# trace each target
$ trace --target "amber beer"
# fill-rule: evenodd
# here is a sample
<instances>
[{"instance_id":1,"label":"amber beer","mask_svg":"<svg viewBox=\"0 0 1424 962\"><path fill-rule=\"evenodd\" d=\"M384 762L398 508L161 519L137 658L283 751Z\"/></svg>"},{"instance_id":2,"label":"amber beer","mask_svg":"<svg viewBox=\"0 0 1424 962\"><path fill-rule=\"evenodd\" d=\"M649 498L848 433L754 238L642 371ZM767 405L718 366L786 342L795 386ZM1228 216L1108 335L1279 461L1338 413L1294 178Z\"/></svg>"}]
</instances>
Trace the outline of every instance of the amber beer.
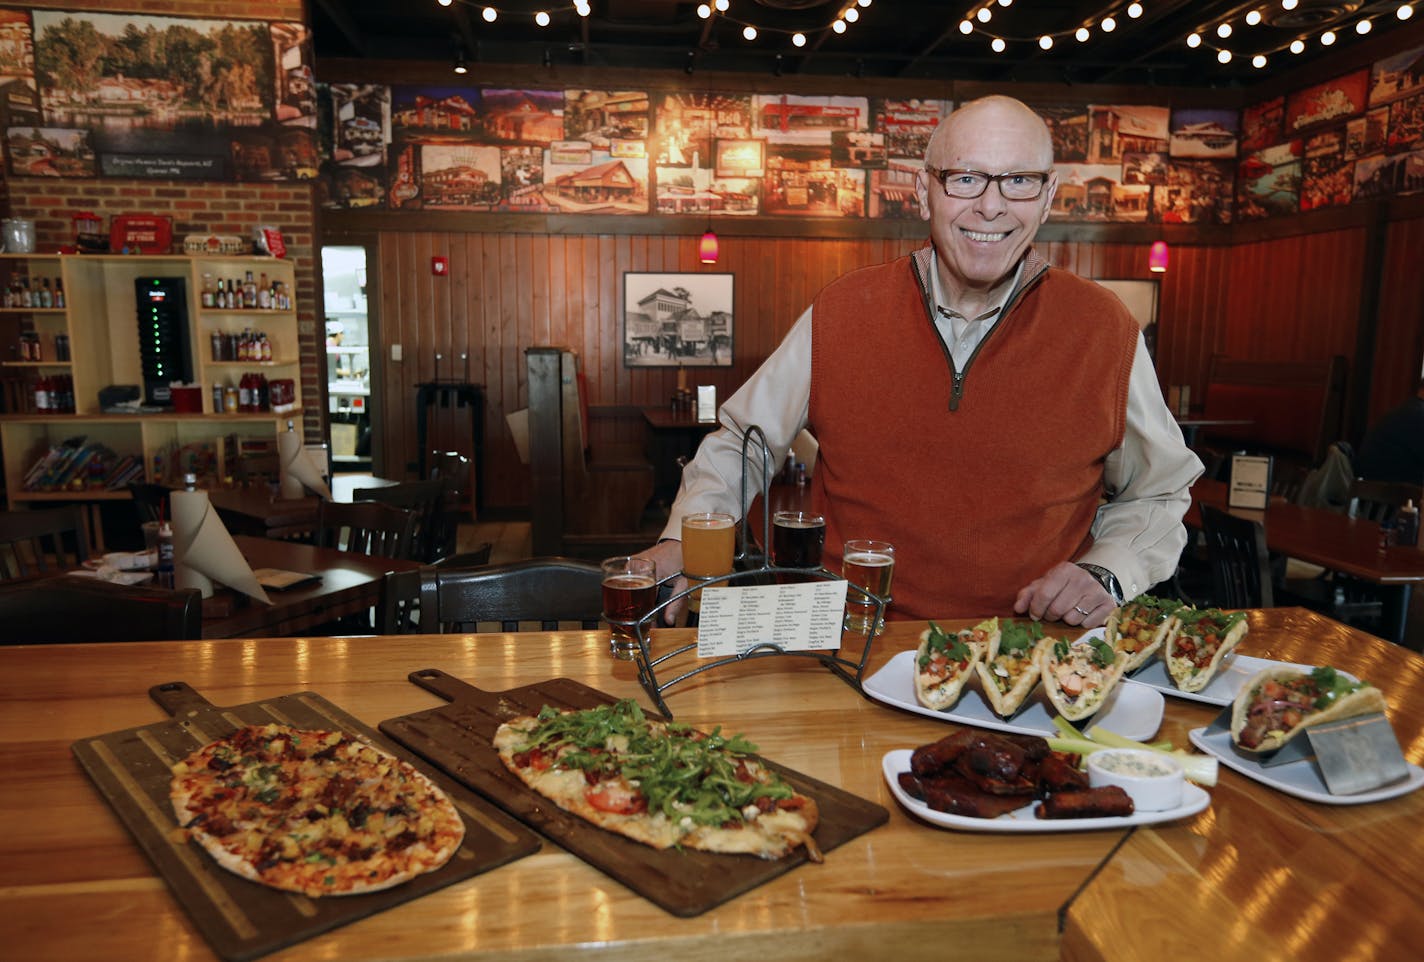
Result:
<instances>
[{"instance_id":1,"label":"amber beer","mask_svg":"<svg viewBox=\"0 0 1424 962\"><path fill-rule=\"evenodd\" d=\"M826 530L824 518L819 515L796 511L776 511L773 517L772 552L773 563L779 567L820 568Z\"/></svg>"},{"instance_id":2,"label":"amber beer","mask_svg":"<svg viewBox=\"0 0 1424 962\"><path fill-rule=\"evenodd\" d=\"M731 514L712 512L701 512L683 516L681 524L683 572L690 580L707 579L728 574L732 571L735 549L735 520ZM689 595L689 611L700 612L700 589Z\"/></svg>"},{"instance_id":3,"label":"amber beer","mask_svg":"<svg viewBox=\"0 0 1424 962\"><path fill-rule=\"evenodd\" d=\"M631 660L637 647L637 633L634 624L648 614L656 604L657 590L655 566L651 559L625 556L606 559L602 565L603 572L602 593L604 619L609 622L611 631L610 652L618 660Z\"/></svg>"},{"instance_id":4,"label":"amber beer","mask_svg":"<svg viewBox=\"0 0 1424 962\"><path fill-rule=\"evenodd\" d=\"M852 539L845 542L842 566L843 577L849 582L889 602L895 558L893 545L887 542L868 539ZM876 605L855 591L847 591L845 629L863 634L868 634L875 619ZM877 632L883 631L883 623Z\"/></svg>"}]
</instances>

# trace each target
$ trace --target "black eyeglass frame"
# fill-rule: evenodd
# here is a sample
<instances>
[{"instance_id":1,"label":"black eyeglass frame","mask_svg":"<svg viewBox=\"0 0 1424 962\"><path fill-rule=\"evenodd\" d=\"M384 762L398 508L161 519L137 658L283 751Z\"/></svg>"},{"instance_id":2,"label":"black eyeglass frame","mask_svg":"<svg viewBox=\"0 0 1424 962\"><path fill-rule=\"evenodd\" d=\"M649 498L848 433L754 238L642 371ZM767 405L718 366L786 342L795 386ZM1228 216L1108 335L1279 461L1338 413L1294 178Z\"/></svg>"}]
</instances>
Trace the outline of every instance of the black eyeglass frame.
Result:
<instances>
[{"instance_id":1,"label":"black eyeglass frame","mask_svg":"<svg viewBox=\"0 0 1424 962\"><path fill-rule=\"evenodd\" d=\"M923 168L939 183L946 197L953 199L976 199L982 196L992 183L997 185L1002 197L1009 201L1033 201L1040 198L1052 175L1053 171L1042 171L1022 170L993 174L973 169L938 168L926 163ZM952 175L963 175L972 174L984 178L983 185L979 191L972 195L950 194L946 180ZM1003 191L1003 179L1013 177L1028 177L1041 178L1038 182L1038 189L1031 197L1012 197Z\"/></svg>"}]
</instances>

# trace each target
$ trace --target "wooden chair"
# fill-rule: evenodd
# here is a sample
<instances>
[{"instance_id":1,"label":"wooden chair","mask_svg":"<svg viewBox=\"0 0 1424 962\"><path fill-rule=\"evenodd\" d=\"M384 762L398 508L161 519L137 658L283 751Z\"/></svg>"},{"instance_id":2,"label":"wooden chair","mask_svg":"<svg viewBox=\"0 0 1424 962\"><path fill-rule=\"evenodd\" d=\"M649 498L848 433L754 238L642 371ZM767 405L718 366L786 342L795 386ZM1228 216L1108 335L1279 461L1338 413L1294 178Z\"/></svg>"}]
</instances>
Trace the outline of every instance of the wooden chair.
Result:
<instances>
[{"instance_id":1,"label":"wooden chair","mask_svg":"<svg viewBox=\"0 0 1424 962\"><path fill-rule=\"evenodd\" d=\"M421 633L454 633L490 630L511 632L521 630L521 623L528 625L525 630L555 630L563 623L576 623L583 629L596 629L602 618L602 575L600 565L564 557L542 557L506 564L464 568L425 566L417 571L388 574L381 626L383 634L417 630Z\"/></svg>"},{"instance_id":2,"label":"wooden chair","mask_svg":"<svg viewBox=\"0 0 1424 962\"><path fill-rule=\"evenodd\" d=\"M412 550L414 540L412 536L415 520L411 512L381 502L369 501L348 503L323 501L319 504L316 525L313 534L314 544L320 547L331 547L372 556L417 560Z\"/></svg>"},{"instance_id":3,"label":"wooden chair","mask_svg":"<svg viewBox=\"0 0 1424 962\"><path fill-rule=\"evenodd\" d=\"M1267 554L1264 529L1259 522L1238 518L1224 511L1203 503L1200 510L1212 580L1212 600L1215 605L1227 608L1275 607L1275 601Z\"/></svg>"},{"instance_id":4,"label":"wooden chair","mask_svg":"<svg viewBox=\"0 0 1424 962\"><path fill-rule=\"evenodd\" d=\"M0 585L0 640L7 644L62 643L199 639L202 635L201 593L192 589L174 590L138 585L122 585L81 577L55 577Z\"/></svg>"},{"instance_id":5,"label":"wooden chair","mask_svg":"<svg viewBox=\"0 0 1424 962\"><path fill-rule=\"evenodd\" d=\"M442 516L447 485L444 480L403 482L379 487L357 489L352 492L353 502L378 502L403 509L411 513L413 526L413 545L409 556L426 563L434 563L454 549L452 543L447 550L443 533Z\"/></svg>"},{"instance_id":6,"label":"wooden chair","mask_svg":"<svg viewBox=\"0 0 1424 962\"><path fill-rule=\"evenodd\" d=\"M420 570L387 573L384 584L382 599L376 610L375 623L378 632L383 635L416 633L420 631L419 618ZM450 555L436 562L434 566L452 568L473 568L488 565L493 546L491 542L482 542L469 551Z\"/></svg>"},{"instance_id":7,"label":"wooden chair","mask_svg":"<svg viewBox=\"0 0 1424 962\"><path fill-rule=\"evenodd\" d=\"M88 558L89 546L84 520L84 509L78 505L66 505L58 508L0 512L0 580L23 578L48 572L61 572L79 567Z\"/></svg>"},{"instance_id":8,"label":"wooden chair","mask_svg":"<svg viewBox=\"0 0 1424 962\"><path fill-rule=\"evenodd\" d=\"M1399 510L1408 501L1412 500L1416 506L1420 504L1422 487L1403 482L1376 481L1356 479L1350 487L1348 513L1350 517L1372 521L1382 524L1393 522Z\"/></svg>"}]
</instances>

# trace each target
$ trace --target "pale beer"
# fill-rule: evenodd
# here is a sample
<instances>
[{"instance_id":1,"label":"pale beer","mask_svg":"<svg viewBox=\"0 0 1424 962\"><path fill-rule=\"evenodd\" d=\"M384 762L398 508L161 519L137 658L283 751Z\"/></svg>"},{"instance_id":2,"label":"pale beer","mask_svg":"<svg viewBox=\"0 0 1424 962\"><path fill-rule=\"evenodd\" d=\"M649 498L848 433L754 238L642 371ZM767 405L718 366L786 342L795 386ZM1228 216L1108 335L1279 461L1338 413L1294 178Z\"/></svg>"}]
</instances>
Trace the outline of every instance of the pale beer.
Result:
<instances>
[{"instance_id":1,"label":"pale beer","mask_svg":"<svg viewBox=\"0 0 1424 962\"><path fill-rule=\"evenodd\" d=\"M731 573L735 551L735 519L729 514L708 512L685 515L681 522L683 573L692 581L717 577ZM701 591L697 590L689 596L689 611L700 612Z\"/></svg>"},{"instance_id":2,"label":"pale beer","mask_svg":"<svg viewBox=\"0 0 1424 962\"><path fill-rule=\"evenodd\" d=\"M886 542L857 539L846 542L842 565L842 573L847 582L889 602L895 560L893 546ZM847 594L845 628L863 634L869 632L875 618L876 604L854 590L849 590Z\"/></svg>"}]
</instances>

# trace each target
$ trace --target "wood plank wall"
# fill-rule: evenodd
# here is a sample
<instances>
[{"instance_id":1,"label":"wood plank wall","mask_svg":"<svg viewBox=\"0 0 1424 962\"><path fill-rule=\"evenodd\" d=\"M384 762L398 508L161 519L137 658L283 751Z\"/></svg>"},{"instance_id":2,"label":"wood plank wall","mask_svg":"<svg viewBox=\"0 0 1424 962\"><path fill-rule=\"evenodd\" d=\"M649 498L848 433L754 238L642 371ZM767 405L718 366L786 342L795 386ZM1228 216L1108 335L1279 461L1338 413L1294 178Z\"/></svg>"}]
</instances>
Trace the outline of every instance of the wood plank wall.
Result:
<instances>
[{"instance_id":1,"label":"wood plank wall","mask_svg":"<svg viewBox=\"0 0 1424 962\"><path fill-rule=\"evenodd\" d=\"M384 231L378 237L379 340L386 359L393 343L402 345L403 361L384 363L382 422L387 475L395 477L416 460L414 386L425 380L467 377L460 355L468 353L468 379L485 385L485 506L503 509L528 505L528 472L518 462L504 416L527 405L523 351L536 344L567 344L582 356L592 406L628 416L599 419L591 431L593 444L637 442L642 430L633 408L666 403L678 383L675 369L626 369L621 362L623 273L729 271L735 275L734 365L724 369L689 369L688 384L715 384L723 399L765 358L823 285L851 268L885 261L920 245L916 240L723 237L721 263L705 267L696 261L696 236L589 235ZM1189 384L1199 402L1211 354L1260 359L1300 359L1342 354L1353 361L1366 247L1363 227L1224 247L1176 246L1160 293L1157 371L1162 385ZM1386 276L1375 365L1380 387L1370 403L1372 417L1408 394L1424 351L1420 323L1424 279L1416 258L1424 237L1424 219L1392 224L1386 244ZM1054 264L1094 278L1147 278L1145 245L1054 240L1040 245ZM469 450L466 412L438 409L432 422L432 447ZM449 257L449 276L433 277L429 263L435 254Z\"/></svg>"}]
</instances>

